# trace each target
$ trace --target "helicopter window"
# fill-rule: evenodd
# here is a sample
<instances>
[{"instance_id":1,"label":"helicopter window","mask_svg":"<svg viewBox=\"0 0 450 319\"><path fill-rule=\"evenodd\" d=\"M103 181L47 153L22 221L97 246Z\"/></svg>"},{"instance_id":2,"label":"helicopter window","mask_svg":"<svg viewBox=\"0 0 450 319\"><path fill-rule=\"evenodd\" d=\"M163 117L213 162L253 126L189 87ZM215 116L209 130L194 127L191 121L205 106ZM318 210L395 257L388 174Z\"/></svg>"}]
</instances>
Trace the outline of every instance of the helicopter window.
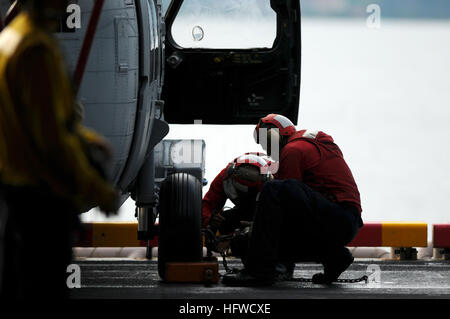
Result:
<instances>
[{"instance_id":1,"label":"helicopter window","mask_svg":"<svg viewBox=\"0 0 450 319\"><path fill-rule=\"evenodd\" d=\"M153 1L149 1L149 14L151 22L150 27L150 45L151 73L151 79L152 81L156 79L158 74L158 70L157 72L156 67L157 64L156 60L158 57L157 52L158 40L157 36L158 32L157 27L157 20L156 9Z\"/></svg>"},{"instance_id":2,"label":"helicopter window","mask_svg":"<svg viewBox=\"0 0 450 319\"><path fill-rule=\"evenodd\" d=\"M176 44L184 48L198 48L221 49L229 48L238 49L261 48L272 48L277 34L277 17L276 12L270 7L270 0L184 0L174 21L171 30L172 36Z\"/></svg>"},{"instance_id":3,"label":"helicopter window","mask_svg":"<svg viewBox=\"0 0 450 319\"><path fill-rule=\"evenodd\" d=\"M160 80L161 74L161 63L162 65L161 58L161 48L160 29L158 19L160 19L158 8L154 5L154 19L152 19L153 26L154 30L155 42L155 79L156 79Z\"/></svg>"}]
</instances>

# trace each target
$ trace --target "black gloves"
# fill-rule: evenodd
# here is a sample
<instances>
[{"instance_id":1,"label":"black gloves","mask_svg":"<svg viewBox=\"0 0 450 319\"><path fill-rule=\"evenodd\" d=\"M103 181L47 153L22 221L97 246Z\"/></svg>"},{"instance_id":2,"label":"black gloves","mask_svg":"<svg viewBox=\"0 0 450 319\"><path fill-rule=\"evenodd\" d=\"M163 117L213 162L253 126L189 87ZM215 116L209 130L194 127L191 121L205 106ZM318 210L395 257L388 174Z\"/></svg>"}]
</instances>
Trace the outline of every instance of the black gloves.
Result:
<instances>
[{"instance_id":1,"label":"black gloves","mask_svg":"<svg viewBox=\"0 0 450 319\"><path fill-rule=\"evenodd\" d=\"M210 218L208 225L212 230L217 231L222 225L225 221L225 219L221 214L222 211L213 211L213 212Z\"/></svg>"}]
</instances>

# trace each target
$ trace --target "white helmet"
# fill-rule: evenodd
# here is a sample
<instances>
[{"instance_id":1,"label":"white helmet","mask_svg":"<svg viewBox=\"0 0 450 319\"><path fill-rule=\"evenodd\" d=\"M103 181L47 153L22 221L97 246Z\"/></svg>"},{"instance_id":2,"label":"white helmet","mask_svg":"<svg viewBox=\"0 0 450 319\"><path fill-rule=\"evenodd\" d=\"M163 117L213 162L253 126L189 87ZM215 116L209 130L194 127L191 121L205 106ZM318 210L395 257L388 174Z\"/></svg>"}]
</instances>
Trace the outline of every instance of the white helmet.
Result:
<instances>
[{"instance_id":1,"label":"white helmet","mask_svg":"<svg viewBox=\"0 0 450 319\"><path fill-rule=\"evenodd\" d=\"M252 189L258 191L260 190L265 182L273 179L272 171L271 167L275 165L275 162L269 158L266 154L258 152L254 152L250 153L246 153L233 160L227 167L227 175L224 181L224 190L227 196L233 201L237 199L241 195L247 193Z\"/></svg>"}]
</instances>

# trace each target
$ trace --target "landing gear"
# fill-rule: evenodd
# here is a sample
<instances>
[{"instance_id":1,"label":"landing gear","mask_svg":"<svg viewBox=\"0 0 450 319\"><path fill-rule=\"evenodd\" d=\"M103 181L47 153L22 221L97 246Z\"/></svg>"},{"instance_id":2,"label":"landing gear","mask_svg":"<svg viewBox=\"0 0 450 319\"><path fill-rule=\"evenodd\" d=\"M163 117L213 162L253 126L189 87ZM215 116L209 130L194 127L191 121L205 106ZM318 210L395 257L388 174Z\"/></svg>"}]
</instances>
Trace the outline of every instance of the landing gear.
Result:
<instances>
[{"instance_id":1,"label":"landing gear","mask_svg":"<svg viewBox=\"0 0 450 319\"><path fill-rule=\"evenodd\" d=\"M158 269L159 275L164 281L166 277L167 262L201 262L203 250L201 231L201 214L202 186L199 180L195 177L186 173L175 173L167 177L161 185L159 199L159 232L158 255Z\"/></svg>"}]
</instances>

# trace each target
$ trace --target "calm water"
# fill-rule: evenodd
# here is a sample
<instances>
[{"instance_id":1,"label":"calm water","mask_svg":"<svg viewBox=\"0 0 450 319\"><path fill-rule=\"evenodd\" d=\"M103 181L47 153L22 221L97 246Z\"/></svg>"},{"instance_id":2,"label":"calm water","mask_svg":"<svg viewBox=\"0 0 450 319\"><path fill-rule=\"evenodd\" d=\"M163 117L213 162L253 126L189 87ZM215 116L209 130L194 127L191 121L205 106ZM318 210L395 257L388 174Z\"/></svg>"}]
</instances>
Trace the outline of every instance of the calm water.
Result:
<instances>
[{"instance_id":1,"label":"calm water","mask_svg":"<svg viewBox=\"0 0 450 319\"><path fill-rule=\"evenodd\" d=\"M303 19L303 32L302 77L299 128L319 129L331 134L343 151L358 184L361 194L364 220L369 221L405 221L450 222L450 21L382 21L381 29L368 29L365 20L329 20ZM259 150L252 138L253 126L190 126L172 125L168 138L203 138L206 142L206 178L211 182L215 175L233 158L247 151ZM122 208L120 215L107 220L134 220L134 203L129 199ZM84 221L105 219L97 212L93 211L83 216Z\"/></svg>"}]
</instances>

